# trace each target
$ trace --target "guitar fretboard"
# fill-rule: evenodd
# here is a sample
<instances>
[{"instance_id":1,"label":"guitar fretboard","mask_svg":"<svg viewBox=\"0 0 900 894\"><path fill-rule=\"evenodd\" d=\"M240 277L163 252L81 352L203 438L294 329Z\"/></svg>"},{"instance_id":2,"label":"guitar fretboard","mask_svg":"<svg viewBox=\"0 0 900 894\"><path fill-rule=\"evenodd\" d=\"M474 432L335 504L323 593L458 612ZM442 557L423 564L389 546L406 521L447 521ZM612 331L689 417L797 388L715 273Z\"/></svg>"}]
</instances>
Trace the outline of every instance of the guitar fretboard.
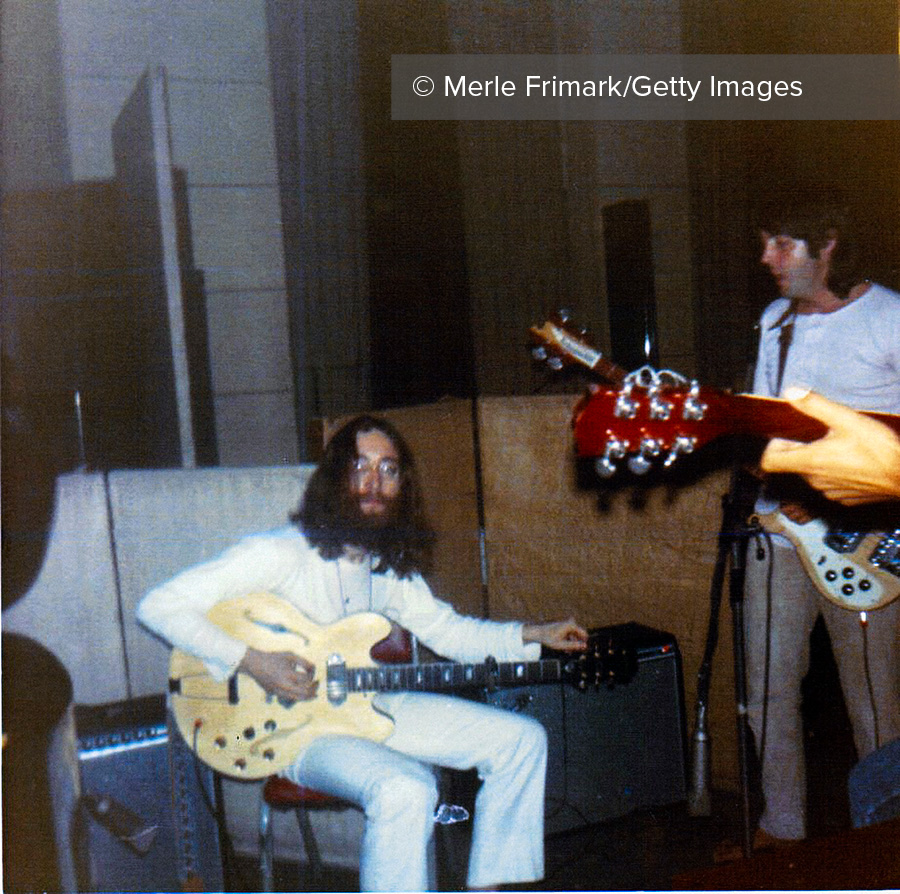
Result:
<instances>
[{"instance_id":1,"label":"guitar fretboard","mask_svg":"<svg viewBox=\"0 0 900 894\"><path fill-rule=\"evenodd\" d=\"M544 659L539 661L521 662L488 662L480 664L464 664L452 662L436 662L424 664L391 665L344 669L347 692L432 691L539 683L561 681L566 673L564 662L557 659ZM328 667L328 676L332 674L334 668Z\"/></svg>"}]
</instances>

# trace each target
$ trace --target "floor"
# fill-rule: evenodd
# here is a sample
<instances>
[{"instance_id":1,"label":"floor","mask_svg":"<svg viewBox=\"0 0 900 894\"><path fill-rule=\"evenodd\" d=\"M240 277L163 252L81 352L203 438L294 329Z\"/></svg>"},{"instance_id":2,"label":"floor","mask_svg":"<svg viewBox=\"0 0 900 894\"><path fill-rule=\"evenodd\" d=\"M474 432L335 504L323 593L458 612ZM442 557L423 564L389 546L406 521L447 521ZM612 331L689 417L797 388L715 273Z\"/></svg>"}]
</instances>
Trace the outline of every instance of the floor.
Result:
<instances>
[{"instance_id":1,"label":"floor","mask_svg":"<svg viewBox=\"0 0 900 894\"><path fill-rule=\"evenodd\" d=\"M672 890L675 877L714 866L714 848L723 838L740 842L743 823L739 797L734 793L712 792L710 817L691 817L684 803L651 809L598 824L549 836L546 842L546 877L541 883L515 887L515 891ZM852 737L830 653L820 630L814 639L814 663L806 688L804 710L807 738L810 839L820 839L844 834L850 827L845 777L856 760ZM280 891L358 891L358 875L354 872L327 869L317 882L301 875L296 864L276 865L276 888ZM252 891L258 888L255 862L236 859L229 883L232 891ZM440 878L443 890L463 890L464 870L453 864L464 864L465 841L452 845L457 857L443 864L450 867ZM842 887L837 878L833 887Z\"/></svg>"}]
</instances>

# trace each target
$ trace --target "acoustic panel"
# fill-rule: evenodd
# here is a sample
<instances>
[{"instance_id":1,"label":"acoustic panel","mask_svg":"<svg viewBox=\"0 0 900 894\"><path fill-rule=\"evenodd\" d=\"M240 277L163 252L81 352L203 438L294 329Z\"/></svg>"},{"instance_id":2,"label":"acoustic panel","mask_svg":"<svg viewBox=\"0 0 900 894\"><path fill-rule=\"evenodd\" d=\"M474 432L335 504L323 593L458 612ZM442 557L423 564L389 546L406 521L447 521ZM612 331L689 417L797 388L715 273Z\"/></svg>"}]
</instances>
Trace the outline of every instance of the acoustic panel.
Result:
<instances>
[{"instance_id":1,"label":"acoustic panel","mask_svg":"<svg viewBox=\"0 0 900 894\"><path fill-rule=\"evenodd\" d=\"M212 891L223 890L223 875L212 772L198 763L172 726L170 733L163 696L149 696L141 699L76 709L81 783L81 805L75 850L84 889L96 891L144 892L186 890Z\"/></svg>"},{"instance_id":2,"label":"acoustic panel","mask_svg":"<svg viewBox=\"0 0 900 894\"><path fill-rule=\"evenodd\" d=\"M634 654L637 667L630 679L611 677L609 682L582 692L567 684L546 684L497 690L486 697L490 704L528 714L543 723L548 733L549 747L546 798L546 832L558 832L622 816L639 809L675 803L686 799L686 747L681 662L676 641L668 634L632 623L590 631L592 635Z\"/></svg>"}]
</instances>

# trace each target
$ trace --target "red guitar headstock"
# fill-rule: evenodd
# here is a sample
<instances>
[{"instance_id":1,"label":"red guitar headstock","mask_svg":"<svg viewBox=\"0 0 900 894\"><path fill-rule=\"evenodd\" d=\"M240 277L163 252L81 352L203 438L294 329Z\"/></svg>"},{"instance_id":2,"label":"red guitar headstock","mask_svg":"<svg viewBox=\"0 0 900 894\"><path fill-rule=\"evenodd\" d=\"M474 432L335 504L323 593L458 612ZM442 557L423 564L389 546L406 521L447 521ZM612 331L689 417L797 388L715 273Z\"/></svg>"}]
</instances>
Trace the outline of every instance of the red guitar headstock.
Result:
<instances>
[{"instance_id":1,"label":"red guitar headstock","mask_svg":"<svg viewBox=\"0 0 900 894\"><path fill-rule=\"evenodd\" d=\"M540 328L533 326L529 328L529 335L533 344L532 355L536 360L547 363L550 368L558 371L567 366L581 366L611 382L622 382L627 372L604 358L602 352L592 345L584 329L577 328L571 321L568 311L560 310L544 323Z\"/></svg>"},{"instance_id":2,"label":"red guitar headstock","mask_svg":"<svg viewBox=\"0 0 900 894\"><path fill-rule=\"evenodd\" d=\"M690 453L725 434L746 435L763 438L780 437L807 442L821 437L828 431L825 424L801 412L784 400L730 392L703 386L669 370L658 371L646 366L624 376L620 387L594 387L576 406L573 422L577 453L580 457L595 458L596 472L605 479L615 474L618 461L627 457L627 465L635 474L644 474L657 459L667 468L679 457ZM879 420L900 433L900 416L866 411L867 416Z\"/></svg>"},{"instance_id":3,"label":"red guitar headstock","mask_svg":"<svg viewBox=\"0 0 900 894\"><path fill-rule=\"evenodd\" d=\"M644 474L657 459L667 468L679 457L688 454L729 430L729 424L721 421L727 414L717 413L720 404L732 397L726 393L704 388L675 373L644 367L628 375L620 388L596 388L577 405L573 423L578 454L583 457L596 457L596 471L603 478L611 477L617 470L617 461L627 457L628 469L637 474Z\"/></svg>"}]
</instances>

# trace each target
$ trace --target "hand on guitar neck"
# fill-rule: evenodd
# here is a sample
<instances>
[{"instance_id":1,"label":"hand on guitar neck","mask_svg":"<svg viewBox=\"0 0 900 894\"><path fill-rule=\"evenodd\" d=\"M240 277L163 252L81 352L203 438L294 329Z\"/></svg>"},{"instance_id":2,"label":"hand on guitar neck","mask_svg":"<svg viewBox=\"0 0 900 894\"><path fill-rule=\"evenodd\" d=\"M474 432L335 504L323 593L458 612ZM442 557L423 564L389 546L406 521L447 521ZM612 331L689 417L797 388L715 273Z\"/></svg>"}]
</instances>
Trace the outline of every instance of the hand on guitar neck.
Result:
<instances>
[{"instance_id":1,"label":"hand on guitar neck","mask_svg":"<svg viewBox=\"0 0 900 894\"><path fill-rule=\"evenodd\" d=\"M900 498L900 437L886 424L840 405L817 394L799 389L788 389L785 396L793 407L829 426L828 434L809 444L777 438L770 441L761 459L762 468L768 472L790 472L799 474L828 498L849 505L858 505L893 498Z\"/></svg>"},{"instance_id":2,"label":"hand on guitar neck","mask_svg":"<svg viewBox=\"0 0 900 894\"><path fill-rule=\"evenodd\" d=\"M587 648L589 637L588 632L576 623L574 618L563 621L546 623L538 625L527 624L523 625L522 634L523 642L527 643L534 642L555 650L565 652L583 651Z\"/></svg>"}]
</instances>

